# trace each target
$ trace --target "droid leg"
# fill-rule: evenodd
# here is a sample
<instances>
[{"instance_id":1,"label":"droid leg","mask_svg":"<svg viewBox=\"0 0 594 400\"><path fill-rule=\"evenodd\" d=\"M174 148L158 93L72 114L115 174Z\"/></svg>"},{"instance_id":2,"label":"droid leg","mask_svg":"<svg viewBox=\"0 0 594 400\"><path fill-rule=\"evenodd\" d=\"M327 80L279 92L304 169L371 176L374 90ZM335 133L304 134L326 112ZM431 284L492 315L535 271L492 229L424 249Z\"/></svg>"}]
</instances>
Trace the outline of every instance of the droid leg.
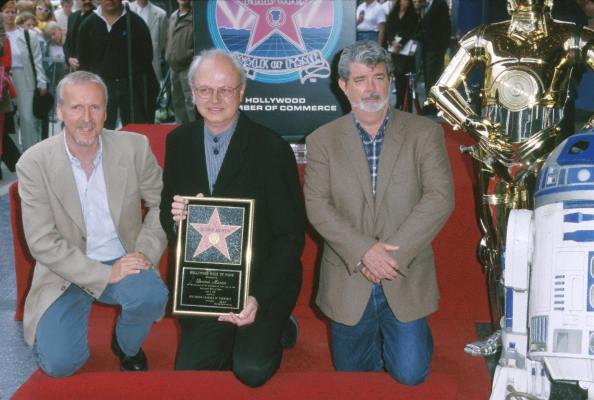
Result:
<instances>
[{"instance_id":1,"label":"droid leg","mask_svg":"<svg viewBox=\"0 0 594 400\"><path fill-rule=\"evenodd\" d=\"M479 224L482 236L478 249L478 258L485 271L491 321L495 332L486 339L470 343L464 349L466 353L475 356L486 356L494 354L498 351L501 345L501 334L499 330L500 321L503 314L503 288L501 274L501 264L500 249L504 240L505 226L500 220L507 217L508 211L506 200L507 184L496 176L480 162L474 161L474 168L477 173L475 200Z\"/></svg>"},{"instance_id":2,"label":"droid leg","mask_svg":"<svg viewBox=\"0 0 594 400\"><path fill-rule=\"evenodd\" d=\"M501 332L502 342L502 354L496 370L492 388L491 400L516 399L547 399L550 392L550 384L543 362L527 359L528 349L528 307L530 270L530 262L532 258L532 239L533 235L532 220L533 211L525 210L511 210L507 230L507 244L505 254L505 267L503 273L505 292L505 310Z\"/></svg>"}]
</instances>

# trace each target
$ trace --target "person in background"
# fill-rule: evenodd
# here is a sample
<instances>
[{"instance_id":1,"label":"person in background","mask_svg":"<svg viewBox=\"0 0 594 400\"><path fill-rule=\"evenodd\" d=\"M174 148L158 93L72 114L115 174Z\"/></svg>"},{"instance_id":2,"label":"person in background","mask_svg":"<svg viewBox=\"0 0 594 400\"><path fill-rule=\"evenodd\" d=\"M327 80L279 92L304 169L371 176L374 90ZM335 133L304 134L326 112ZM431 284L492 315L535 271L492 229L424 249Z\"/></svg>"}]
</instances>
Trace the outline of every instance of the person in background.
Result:
<instances>
[{"instance_id":1,"label":"person in background","mask_svg":"<svg viewBox=\"0 0 594 400\"><path fill-rule=\"evenodd\" d=\"M576 0L578 4L581 7L588 18L589 22L588 24L589 28L594 29L594 0Z\"/></svg>"},{"instance_id":2,"label":"person in background","mask_svg":"<svg viewBox=\"0 0 594 400\"><path fill-rule=\"evenodd\" d=\"M394 3L392 0L378 0L384 9L386 15L388 15L391 11L393 7Z\"/></svg>"},{"instance_id":3,"label":"person in background","mask_svg":"<svg viewBox=\"0 0 594 400\"><path fill-rule=\"evenodd\" d=\"M179 7L176 11L171 14L169 22L167 43L165 53L165 59L170 69L172 101L176 123L185 124L196 120L195 109L192 99L192 92L188 78L188 70L193 57L194 50L193 35L193 25L192 6L190 0L177 0Z\"/></svg>"},{"instance_id":4,"label":"person in background","mask_svg":"<svg viewBox=\"0 0 594 400\"><path fill-rule=\"evenodd\" d=\"M45 94L47 86L47 78L43 68L41 46L36 34L30 34L29 38L33 61L32 65L30 59L25 36L25 30L16 26L16 3L12 0L5 3L1 10L4 27L10 43L12 55L12 64L11 73L17 95L16 101L19 119L19 145L22 152L41 140L41 123L33 114L32 102L35 89ZM34 78L33 65L36 73L37 82Z\"/></svg>"},{"instance_id":5,"label":"person in background","mask_svg":"<svg viewBox=\"0 0 594 400\"><path fill-rule=\"evenodd\" d=\"M0 24L0 68L2 71L2 77L3 81L1 83L3 90L0 94L0 162L4 161L5 143L10 139L4 136L8 136L8 132L5 132L4 125L5 112L10 112L12 108L11 106L10 97L7 84L9 80L10 66L10 45L7 39L3 24ZM2 178L2 171L0 168L0 181ZM6 2L3 0L0 3L0 7Z\"/></svg>"},{"instance_id":6,"label":"person in background","mask_svg":"<svg viewBox=\"0 0 594 400\"><path fill-rule=\"evenodd\" d=\"M73 4L73 0L60 0L61 8L55 11L54 15L59 27L66 33L68 28L68 19L72 12Z\"/></svg>"},{"instance_id":7,"label":"person in background","mask_svg":"<svg viewBox=\"0 0 594 400\"><path fill-rule=\"evenodd\" d=\"M396 108L408 110L408 105L403 104L408 87L409 77L406 75L414 71L414 60L413 43L409 43L414 37L418 28L419 22L419 17L415 10L411 0L396 0L386 22L386 40L383 45L391 54L394 68L394 72L396 91Z\"/></svg>"},{"instance_id":8,"label":"person in background","mask_svg":"<svg viewBox=\"0 0 594 400\"><path fill-rule=\"evenodd\" d=\"M64 53L66 64L73 72L79 69L80 65L77 54L78 33L81 24L84 19L90 16L95 7L93 0L78 0L81 4L80 9L72 13L68 20L68 26L66 32L66 37L63 48L64 48Z\"/></svg>"},{"instance_id":9,"label":"person in background","mask_svg":"<svg viewBox=\"0 0 594 400\"><path fill-rule=\"evenodd\" d=\"M34 15L35 15L36 12L35 7L36 2L29 0L19 0L16 4L17 16L24 12L28 12ZM18 25L18 21L17 19L17 23Z\"/></svg>"},{"instance_id":10,"label":"person in background","mask_svg":"<svg viewBox=\"0 0 594 400\"><path fill-rule=\"evenodd\" d=\"M42 32L44 29L46 24L50 21L55 21L53 10L53 6L50 0L37 0L35 7L35 15L37 19L37 26Z\"/></svg>"},{"instance_id":11,"label":"person in background","mask_svg":"<svg viewBox=\"0 0 594 400\"><path fill-rule=\"evenodd\" d=\"M107 110L107 119L105 125L108 129L114 129L120 120L123 127L129 123L153 123L157 97L159 92L159 85L152 66L153 56L151 36L146 23L135 13L130 11L122 0L101 0L100 5L91 15L82 22L78 32L77 45L77 52L80 69L98 74L106 84L109 92Z\"/></svg>"},{"instance_id":12,"label":"person in background","mask_svg":"<svg viewBox=\"0 0 594 400\"><path fill-rule=\"evenodd\" d=\"M38 27L38 22L36 16L31 13L25 11L19 14L18 14L15 22L18 26L31 32L40 35L43 33ZM39 37L40 41L44 39L41 37Z\"/></svg>"},{"instance_id":13,"label":"person in background","mask_svg":"<svg viewBox=\"0 0 594 400\"><path fill-rule=\"evenodd\" d=\"M170 241L175 239L176 224L187 216L187 200L181 197L201 195L228 198L247 198L255 200L249 297L242 312L225 314L217 318L204 317L198 318L180 317L180 343L176 358L176 370L232 370L239 380L251 387L263 385L279 368L282 356L283 338L289 335L296 339L297 326L290 314L295 304L301 285L301 255L304 244L304 216L300 193L300 186L295 157L289 144L276 133L252 121L238 109L246 87L246 76L240 63L229 53L219 49L212 49L201 52L188 69L194 102L203 119L176 128L167 137L161 201L161 223Z\"/></svg>"},{"instance_id":14,"label":"person in background","mask_svg":"<svg viewBox=\"0 0 594 400\"><path fill-rule=\"evenodd\" d=\"M587 71L580 65L578 65L572 75L568 90L568 97L563 110L563 120L561 123L561 128L563 137L567 137L575 133L575 104L578 97L578 88L583 75ZM583 9L576 0L554 0L551 12L553 19L563 21L575 23L578 26L588 26L588 18Z\"/></svg>"},{"instance_id":15,"label":"person in background","mask_svg":"<svg viewBox=\"0 0 594 400\"><path fill-rule=\"evenodd\" d=\"M384 32L386 17L386 13L384 7L375 0L366 0L358 6L356 10L356 36L357 40L371 40L376 41L380 44L384 42Z\"/></svg>"},{"instance_id":16,"label":"person in background","mask_svg":"<svg viewBox=\"0 0 594 400\"><path fill-rule=\"evenodd\" d=\"M49 82L48 89L55 97L57 84L63 78L66 73L65 59L64 55L63 46L65 36L61 27L55 21L51 21L46 24L44 31L44 35L46 39L46 44L43 55L44 67Z\"/></svg>"},{"instance_id":17,"label":"person in background","mask_svg":"<svg viewBox=\"0 0 594 400\"><path fill-rule=\"evenodd\" d=\"M151 2L150 0L137 0L134 2L130 3L130 9L141 17L148 26L153 46L153 59L152 63L156 76L159 81L162 81L164 77L161 68L161 57L165 48L167 36L168 19L165 11Z\"/></svg>"},{"instance_id":18,"label":"person in background","mask_svg":"<svg viewBox=\"0 0 594 400\"><path fill-rule=\"evenodd\" d=\"M435 84L443 72L445 64L445 55L450 43L451 29L450 15L448 6L445 0L412 0L420 16L419 28L417 32L416 39L421 43L420 55L421 65L416 68L421 67L424 79L425 87L425 92L429 93L430 88ZM435 113L435 109L432 105L423 107L423 114L431 114Z\"/></svg>"},{"instance_id":19,"label":"person in background","mask_svg":"<svg viewBox=\"0 0 594 400\"><path fill-rule=\"evenodd\" d=\"M406 385L417 385L425 380L429 372L433 350L433 339L426 317L438 308L439 295L431 243L447 220L454 207L453 185L442 127L426 118L392 109L388 105L391 71L391 56L378 43L370 41L355 42L343 50L338 63L339 85L352 106L352 112L317 129L306 138L307 150L304 191L308 219L324 240L316 303L330 319L331 352L335 368L339 371L378 371L385 368L396 381Z\"/></svg>"}]
</instances>

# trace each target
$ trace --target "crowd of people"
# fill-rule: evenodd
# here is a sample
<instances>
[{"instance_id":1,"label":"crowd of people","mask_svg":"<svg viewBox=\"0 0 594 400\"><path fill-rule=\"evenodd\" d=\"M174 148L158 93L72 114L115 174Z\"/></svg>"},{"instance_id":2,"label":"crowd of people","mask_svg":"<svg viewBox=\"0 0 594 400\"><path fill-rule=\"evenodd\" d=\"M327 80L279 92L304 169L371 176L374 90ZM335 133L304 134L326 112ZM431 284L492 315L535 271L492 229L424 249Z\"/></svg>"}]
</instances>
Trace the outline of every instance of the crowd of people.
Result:
<instances>
[{"instance_id":1,"label":"crowd of people","mask_svg":"<svg viewBox=\"0 0 594 400\"><path fill-rule=\"evenodd\" d=\"M33 99L37 96L55 95L56 85L67 72L82 70L98 73L107 85L109 94L107 127L112 128L132 122L154 122L157 98L165 81L166 73L170 69L172 105L177 123L189 122L195 119L187 78L187 72L194 53L191 0L177 0L178 9L169 16L165 10L148 0L137 0L130 3L119 0L61 0L58 8L49 0L8 0L0 2L2 19L0 40L3 51L3 82L0 103L2 113L0 153L5 164L12 172L20 154L36 143L54 133L55 107L41 117L34 115Z\"/></svg>"}]
</instances>

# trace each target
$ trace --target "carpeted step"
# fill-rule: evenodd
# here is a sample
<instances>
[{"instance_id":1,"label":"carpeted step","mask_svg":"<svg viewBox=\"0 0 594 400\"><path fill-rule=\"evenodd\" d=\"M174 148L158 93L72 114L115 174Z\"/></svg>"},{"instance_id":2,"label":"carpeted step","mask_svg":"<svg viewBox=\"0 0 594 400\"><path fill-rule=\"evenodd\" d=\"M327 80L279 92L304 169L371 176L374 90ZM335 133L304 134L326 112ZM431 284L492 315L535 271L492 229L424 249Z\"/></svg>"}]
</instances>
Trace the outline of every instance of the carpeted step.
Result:
<instances>
[{"instance_id":1,"label":"carpeted step","mask_svg":"<svg viewBox=\"0 0 594 400\"><path fill-rule=\"evenodd\" d=\"M357 399L424 400L430 399L451 400L460 398L458 388L454 380L446 374L431 374L426 383L416 387L409 387L398 384L385 373L288 372L279 372L264 386L256 389L248 388L236 380L230 372L178 372L164 371L144 373L97 372L75 375L71 377L51 380L44 377L38 370L22 388L13 396L14 400L79 399L92 400L119 399L134 400L169 399L207 399L211 400L248 399L254 400L267 399L303 400L308 399Z\"/></svg>"}]
</instances>

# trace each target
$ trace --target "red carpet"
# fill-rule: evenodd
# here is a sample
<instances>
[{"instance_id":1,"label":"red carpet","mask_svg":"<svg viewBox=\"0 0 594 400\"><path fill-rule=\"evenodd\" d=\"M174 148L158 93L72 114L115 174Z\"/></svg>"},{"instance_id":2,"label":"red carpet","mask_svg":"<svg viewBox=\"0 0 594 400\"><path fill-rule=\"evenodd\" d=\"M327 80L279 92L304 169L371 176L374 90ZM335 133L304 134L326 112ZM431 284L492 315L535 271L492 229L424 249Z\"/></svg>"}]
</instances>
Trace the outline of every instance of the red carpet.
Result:
<instances>
[{"instance_id":1,"label":"red carpet","mask_svg":"<svg viewBox=\"0 0 594 400\"><path fill-rule=\"evenodd\" d=\"M303 257L304 269L304 286L295 312L300 324L300 334L297 347L285 352L280 370L264 387L256 389L246 388L228 372L172 372L177 339L177 326L174 319L166 318L155 325L144 346L152 371L147 373L119 373L117 361L108 348L116 310L106 307L94 307L89 330L91 358L80 372L69 378L51 379L38 370L17 392L13 399L180 399L184 398L233 399L454 399L472 400L489 398L490 381L484 359L468 357L463 351L464 344L476 338L474 322L488 320L488 311L483 276L475 256L475 249L479 234L475 218L470 167L470 159L459 154L458 145L469 142L460 133L447 133L447 143L455 179L456 193L456 210L434 244L441 295L440 310L429 318L435 341L435 350L431 373L426 383L413 388L397 384L385 373L335 373L331 364L326 321L311 309L316 255L316 244L309 237ZM158 160L162 162L163 139L171 126L148 126L137 125L126 128L147 134L155 150Z\"/></svg>"}]
</instances>

